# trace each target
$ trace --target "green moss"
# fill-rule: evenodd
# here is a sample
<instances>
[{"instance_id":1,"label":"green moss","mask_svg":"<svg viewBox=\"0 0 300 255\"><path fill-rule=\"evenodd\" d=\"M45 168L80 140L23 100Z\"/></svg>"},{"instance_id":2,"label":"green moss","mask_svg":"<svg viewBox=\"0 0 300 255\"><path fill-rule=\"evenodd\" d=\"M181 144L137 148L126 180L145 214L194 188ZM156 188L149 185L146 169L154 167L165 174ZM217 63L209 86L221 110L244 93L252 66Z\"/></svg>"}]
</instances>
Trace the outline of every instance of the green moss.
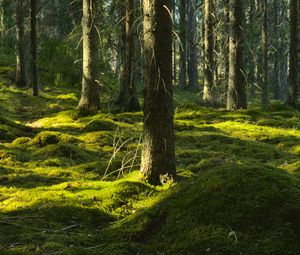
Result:
<instances>
[{"instance_id":1,"label":"green moss","mask_svg":"<svg viewBox=\"0 0 300 255\"><path fill-rule=\"evenodd\" d=\"M84 127L82 131L85 132L102 131L115 131L118 127L118 126L114 121L107 119L100 119L98 120L93 120L87 123L88 124Z\"/></svg>"},{"instance_id":2,"label":"green moss","mask_svg":"<svg viewBox=\"0 0 300 255\"><path fill-rule=\"evenodd\" d=\"M31 138L27 137L18 137L20 138L16 138L12 143L12 145L16 146L20 145L24 145L30 142L31 140Z\"/></svg>"},{"instance_id":3,"label":"green moss","mask_svg":"<svg viewBox=\"0 0 300 255\"><path fill-rule=\"evenodd\" d=\"M40 132L36 137L32 139L31 144L36 145L40 145L38 146L44 147L51 144L64 143L75 143L79 140L75 138L75 137L57 132L49 131L42 131L44 132Z\"/></svg>"},{"instance_id":4,"label":"green moss","mask_svg":"<svg viewBox=\"0 0 300 255\"><path fill-rule=\"evenodd\" d=\"M157 206L136 216L132 216L118 225L119 238L125 238L129 235L137 243L135 253L139 250L148 251L143 254L152 254L158 249L165 254L196 254L209 252L213 254L238 254L242 253L249 254L282 254L283 249L288 254L296 254L299 249L299 242L300 232L296 229L300 228L300 221L296 215L300 212L300 181L279 170L260 166L244 166L232 165L226 167L222 167L202 175L196 180L180 188L174 190L172 195Z\"/></svg>"}]
</instances>

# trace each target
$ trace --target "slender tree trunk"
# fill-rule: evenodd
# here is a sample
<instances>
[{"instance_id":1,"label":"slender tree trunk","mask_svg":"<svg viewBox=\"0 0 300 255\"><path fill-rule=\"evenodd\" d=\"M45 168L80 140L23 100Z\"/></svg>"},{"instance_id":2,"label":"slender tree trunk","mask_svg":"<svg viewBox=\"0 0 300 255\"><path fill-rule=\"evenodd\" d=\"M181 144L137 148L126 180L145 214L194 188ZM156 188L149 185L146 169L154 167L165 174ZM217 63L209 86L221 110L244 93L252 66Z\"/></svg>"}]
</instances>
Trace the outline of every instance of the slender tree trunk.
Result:
<instances>
[{"instance_id":1,"label":"slender tree trunk","mask_svg":"<svg viewBox=\"0 0 300 255\"><path fill-rule=\"evenodd\" d=\"M144 35L145 79L144 121L144 135L142 157L141 170L144 176L151 184L158 185L167 179L174 179L176 174L175 157L173 134L173 99L172 76L172 24L169 12L171 8L170 0L144 0Z\"/></svg>"},{"instance_id":2,"label":"slender tree trunk","mask_svg":"<svg viewBox=\"0 0 300 255\"><path fill-rule=\"evenodd\" d=\"M122 36L123 40L123 46L124 44L123 53L124 55L123 60L123 67L122 67L124 74L123 81L121 81L122 88L120 93L122 108L123 111L131 112L140 110L140 107L136 91L136 87L135 82L136 82L134 68L135 54L134 31L134 16L135 18L134 12L135 8L134 4L134 0L126 0L123 4L125 11L123 26L124 35Z\"/></svg>"},{"instance_id":3,"label":"slender tree trunk","mask_svg":"<svg viewBox=\"0 0 300 255\"><path fill-rule=\"evenodd\" d=\"M280 17L278 7L278 1L274 1L273 6L274 4L274 13L273 17L274 19L275 29L274 33L276 37L277 38L275 48L276 46L276 50L274 54L274 73L273 86L273 91L274 99L279 99L280 97L280 87L279 78L280 68L279 64L280 60L279 51L279 43L278 41L280 37L280 32L279 34L280 29L280 25L279 18Z\"/></svg>"},{"instance_id":4,"label":"slender tree trunk","mask_svg":"<svg viewBox=\"0 0 300 255\"><path fill-rule=\"evenodd\" d=\"M88 113L97 110L100 108L99 76L99 39L96 26L97 8L97 0L83 0L83 15L82 20L83 40L83 67L82 88L82 92L80 101L78 107L81 112Z\"/></svg>"},{"instance_id":5,"label":"slender tree trunk","mask_svg":"<svg viewBox=\"0 0 300 255\"><path fill-rule=\"evenodd\" d=\"M268 63L269 65L268 46L268 11L267 13L268 1L266 0L262 0L263 23L262 30L262 43L263 59L262 57L263 63L263 72L262 93L262 107L265 108L268 106L269 102L269 70Z\"/></svg>"},{"instance_id":6,"label":"slender tree trunk","mask_svg":"<svg viewBox=\"0 0 300 255\"><path fill-rule=\"evenodd\" d=\"M197 35L197 31L196 12L196 0L189 0L187 5L188 17L188 25L187 32L189 44L188 45L189 49L188 62L188 70L189 84L189 88L193 90L197 90L199 88L198 83L197 55L198 55L196 39Z\"/></svg>"},{"instance_id":7,"label":"slender tree trunk","mask_svg":"<svg viewBox=\"0 0 300 255\"><path fill-rule=\"evenodd\" d=\"M26 87L26 75L25 56L25 47L24 40L23 11L23 0L17 0L16 3L16 83L17 87Z\"/></svg>"},{"instance_id":8,"label":"slender tree trunk","mask_svg":"<svg viewBox=\"0 0 300 255\"><path fill-rule=\"evenodd\" d=\"M230 26L229 28L230 21L229 4L229 0L225 0L225 4L224 2L225 8L224 22L225 28L225 45L224 49L225 61L225 81L224 85L226 94L226 99L227 101L227 96L229 77L229 42Z\"/></svg>"},{"instance_id":9,"label":"slender tree trunk","mask_svg":"<svg viewBox=\"0 0 300 255\"><path fill-rule=\"evenodd\" d=\"M177 47L176 40L173 40L173 83L176 84L177 82ZM175 14L176 8L176 0L172 0L172 10L173 10L172 14L173 24L176 29L176 12Z\"/></svg>"},{"instance_id":10,"label":"slender tree trunk","mask_svg":"<svg viewBox=\"0 0 300 255\"><path fill-rule=\"evenodd\" d=\"M247 106L245 87L244 69L243 52L243 21L244 17L243 0L229 0L230 8L230 31L229 54L229 83L228 87L227 108L229 110L245 109Z\"/></svg>"},{"instance_id":11,"label":"slender tree trunk","mask_svg":"<svg viewBox=\"0 0 300 255\"><path fill-rule=\"evenodd\" d=\"M299 7L297 1L298 0L291 0L290 5L290 44L289 65L289 79L288 100L288 104L293 107L296 107L297 103L297 99L298 87L297 85L298 81L297 74L298 76L298 56L297 58L298 50L298 37L297 32L298 34L297 22L298 24Z\"/></svg>"},{"instance_id":12,"label":"slender tree trunk","mask_svg":"<svg viewBox=\"0 0 300 255\"><path fill-rule=\"evenodd\" d=\"M187 32L186 34L187 16L186 0L180 0L180 22L179 27L180 25L180 31L179 35L180 39L180 62L179 81L179 86L183 88L187 87L186 86L186 84L187 76L186 78L187 70L187 45L186 40Z\"/></svg>"},{"instance_id":13,"label":"slender tree trunk","mask_svg":"<svg viewBox=\"0 0 300 255\"><path fill-rule=\"evenodd\" d=\"M206 102L212 103L214 100L213 96L214 78L214 67L215 69L214 62L214 29L213 4L213 0L205 0L204 3L204 21L205 27L204 46L205 50L204 52L205 60L204 81L203 100Z\"/></svg>"},{"instance_id":14,"label":"slender tree trunk","mask_svg":"<svg viewBox=\"0 0 300 255\"><path fill-rule=\"evenodd\" d=\"M32 95L34 96L38 96L38 85L37 64L37 29L36 8L36 0L30 0L30 74L32 90Z\"/></svg>"}]
</instances>

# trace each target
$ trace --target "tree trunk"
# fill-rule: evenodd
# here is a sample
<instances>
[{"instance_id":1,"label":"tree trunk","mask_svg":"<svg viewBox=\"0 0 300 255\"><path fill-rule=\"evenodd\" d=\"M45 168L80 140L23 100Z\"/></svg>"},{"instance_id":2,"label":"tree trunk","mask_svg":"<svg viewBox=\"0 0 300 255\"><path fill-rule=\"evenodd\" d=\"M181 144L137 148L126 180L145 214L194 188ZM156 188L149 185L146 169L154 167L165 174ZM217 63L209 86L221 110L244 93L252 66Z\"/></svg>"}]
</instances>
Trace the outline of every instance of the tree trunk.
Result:
<instances>
[{"instance_id":1,"label":"tree trunk","mask_svg":"<svg viewBox=\"0 0 300 255\"><path fill-rule=\"evenodd\" d=\"M173 134L173 99L172 76L172 24L170 14L171 7L170 0L144 0L144 30L145 84L144 115L144 135L142 157L141 170L145 178L150 184L158 185L162 182L168 179L174 179L176 174L175 157Z\"/></svg>"},{"instance_id":2,"label":"tree trunk","mask_svg":"<svg viewBox=\"0 0 300 255\"><path fill-rule=\"evenodd\" d=\"M268 52L268 18L267 13L268 15L267 9L268 1L266 0L262 0L263 23L262 30L262 43L263 59L262 57L263 63L263 68L262 95L262 107L265 108L268 106L269 102L269 74L268 76L269 69L268 65L269 61Z\"/></svg>"},{"instance_id":3,"label":"tree trunk","mask_svg":"<svg viewBox=\"0 0 300 255\"><path fill-rule=\"evenodd\" d=\"M244 67L243 54L243 23L244 13L243 4L243 0L229 0L230 10L230 30L229 53L229 80L227 102L227 109L230 110L244 109L247 108L246 94L245 89Z\"/></svg>"},{"instance_id":4,"label":"tree trunk","mask_svg":"<svg viewBox=\"0 0 300 255\"><path fill-rule=\"evenodd\" d=\"M123 54L124 54L122 63L123 63L122 69L123 75L121 82L120 101L122 105L122 110L124 111L131 112L140 110L140 107L136 91L135 81L136 82L134 69L135 53L134 55L135 50L134 35L134 11L135 9L134 4L134 0L127 0L123 3L123 8L125 8L123 22L122 21L123 27L123 33L124 33L122 37L123 41Z\"/></svg>"},{"instance_id":5,"label":"tree trunk","mask_svg":"<svg viewBox=\"0 0 300 255\"><path fill-rule=\"evenodd\" d=\"M205 25L204 32L205 30L204 43L205 52L204 50L205 61L204 80L203 100L206 102L212 103L214 100L213 96L214 78L214 27L213 0L205 0L204 3L204 23Z\"/></svg>"},{"instance_id":6,"label":"tree trunk","mask_svg":"<svg viewBox=\"0 0 300 255\"><path fill-rule=\"evenodd\" d=\"M96 0L83 0L83 15L82 19L83 41L83 69L82 88L82 92L80 101L78 106L79 110L85 113L92 112L100 108L99 87L99 39L97 31L96 24L97 9Z\"/></svg>"},{"instance_id":7,"label":"tree trunk","mask_svg":"<svg viewBox=\"0 0 300 255\"><path fill-rule=\"evenodd\" d=\"M17 0L16 3L16 84L18 88L26 87L26 74L25 57L25 53L24 34L24 30L23 21L24 23L23 14L23 0Z\"/></svg>"},{"instance_id":8,"label":"tree trunk","mask_svg":"<svg viewBox=\"0 0 300 255\"><path fill-rule=\"evenodd\" d=\"M229 0L226 0L224 5L225 5L224 25L225 27L225 45L224 49L225 53L224 52L225 58L225 72L224 77L225 75L225 81L224 86L226 94L226 99L227 101L227 96L229 77L229 42L230 26L229 28L230 21L229 4Z\"/></svg>"},{"instance_id":9,"label":"tree trunk","mask_svg":"<svg viewBox=\"0 0 300 255\"><path fill-rule=\"evenodd\" d=\"M180 25L180 31L179 35L180 39L180 62L179 81L179 85L182 89L186 87L186 83L187 77L186 78L187 70L187 45L186 40L187 32L186 34L187 16L186 0L180 0L180 22L179 27Z\"/></svg>"},{"instance_id":10,"label":"tree trunk","mask_svg":"<svg viewBox=\"0 0 300 255\"><path fill-rule=\"evenodd\" d=\"M297 51L298 43L298 37L297 32L298 34L297 22L298 24L299 7L297 3L297 0L291 0L290 5L290 44L289 65L289 79L288 100L288 104L293 107L296 107L297 103L297 99L298 85L297 87L298 79L297 77L298 73L298 68L297 70L298 62L298 56L297 58L298 50Z\"/></svg>"},{"instance_id":11,"label":"tree trunk","mask_svg":"<svg viewBox=\"0 0 300 255\"><path fill-rule=\"evenodd\" d=\"M34 96L38 96L38 85L37 64L37 30L36 9L36 0L30 0L30 70L30 74L32 90L32 95Z\"/></svg>"},{"instance_id":12,"label":"tree trunk","mask_svg":"<svg viewBox=\"0 0 300 255\"><path fill-rule=\"evenodd\" d=\"M278 41L280 37L280 32L279 34L280 29L280 25L279 18L280 17L278 5L278 1L274 1L273 6L274 4L274 12L273 19L274 17L275 30L274 32L277 40L276 41L276 46L275 44L276 50L274 54L274 72L273 87L272 85L273 91L274 99L279 99L280 97L280 85L279 80L280 74L279 76L280 71L279 66L280 59L279 50L279 43Z\"/></svg>"},{"instance_id":13,"label":"tree trunk","mask_svg":"<svg viewBox=\"0 0 300 255\"><path fill-rule=\"evenodd\" d=\"M188 67L189 87L190 89L195 90L199 88L198 83L197 54L198 54L197 49L196 39L197 35L197 31L196 12L196 0L189 0L187 4L188 20L187 35L189 43L188 44L189 49L188 54L189 52L188 59Z\"/></svg>"}]
</instances>

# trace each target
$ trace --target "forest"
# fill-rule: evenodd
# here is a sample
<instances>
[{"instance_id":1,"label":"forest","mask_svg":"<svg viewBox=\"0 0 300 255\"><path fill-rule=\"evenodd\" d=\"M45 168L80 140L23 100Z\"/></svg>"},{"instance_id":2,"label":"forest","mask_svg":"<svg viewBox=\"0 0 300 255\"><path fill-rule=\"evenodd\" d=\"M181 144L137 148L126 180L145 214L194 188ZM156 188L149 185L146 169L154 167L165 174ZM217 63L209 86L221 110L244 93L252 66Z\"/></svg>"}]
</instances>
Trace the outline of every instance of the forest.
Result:
<instances>
[{"instance_id":1,"label":"forest","mask_svg":"<svg viewBox=\"0 0 300 255\"><path fill-rule=\"evenodd\" d=\"M300 255L300 0L13 0L0 0L0 255L203 255Z\"/></svg>"}]
</instances>

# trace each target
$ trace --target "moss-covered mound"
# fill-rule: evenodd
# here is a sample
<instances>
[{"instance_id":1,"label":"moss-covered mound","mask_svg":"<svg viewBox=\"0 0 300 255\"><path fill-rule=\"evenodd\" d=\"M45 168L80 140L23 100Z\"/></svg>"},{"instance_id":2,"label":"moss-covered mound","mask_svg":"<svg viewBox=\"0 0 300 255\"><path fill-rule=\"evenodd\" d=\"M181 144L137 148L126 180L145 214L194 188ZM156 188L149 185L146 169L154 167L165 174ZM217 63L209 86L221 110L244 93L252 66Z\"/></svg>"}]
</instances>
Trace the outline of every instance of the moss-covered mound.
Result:
<instances>
[{"instance_id":1,"label":"moss-covered mound","mask_svg":"<svg viewBox=\"0 0 300 255\"><path fill-rule=\"evenodd\" d=\"M111 230L115 238L117 237L128 246L128 254L159 254L181 254L229 254L254 254L267 255L298 254L300 247L300 181L281 170L259 166L240 166L236 165L220 168L202 175L193 182L176 188L171 196L148 211L144 212L137 216L132 216L116 226Z\"/></svg>"}]
</instances>

